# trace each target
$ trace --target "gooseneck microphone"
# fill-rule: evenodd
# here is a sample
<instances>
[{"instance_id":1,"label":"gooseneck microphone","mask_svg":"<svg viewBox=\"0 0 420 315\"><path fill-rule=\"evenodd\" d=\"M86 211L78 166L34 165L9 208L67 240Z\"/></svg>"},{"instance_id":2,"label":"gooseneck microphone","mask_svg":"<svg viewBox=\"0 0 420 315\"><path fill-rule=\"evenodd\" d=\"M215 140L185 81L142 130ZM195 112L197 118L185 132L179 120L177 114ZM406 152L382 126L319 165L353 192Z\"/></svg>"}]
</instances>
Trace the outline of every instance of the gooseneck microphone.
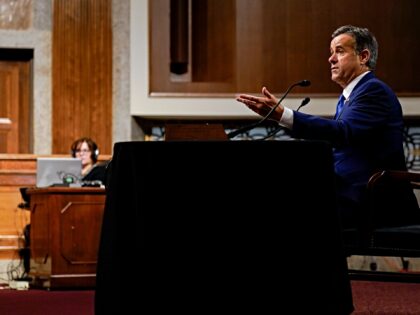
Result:
<instances>
[{"instance_id":1,"label":"gooseneck microphone","mask_svg":"<svg viewBox=\"0 0 420 315\"><path fill-rule=\"evenodd\" d=\"M296 110L297 111L299 111L301 107L305 106L306 105L310 102L310 98L308 97L306 97L306 98L302 100L301 104L299 106Z\"/></svg>"},{"instance_id":2,"label":"gooseneck microphone","mask_svg":"<svg viewBox=\"0 0 420 315\"><path fill-rule=\"evenodd\" d=\"M240 134L250 130L260 125L268 119L274 111L281 103L283 100L295 86L299 86L304 87L308 86L311 84L309 80L302 80L302 81L294 83L295 84L290 85L286 91L276 104L276 105L271 108L270 110L263 118L256 122L245 126L236 130L233 131L227 134L227 137L230 139Z\"/></svg>"},{"instance_id":3,"label":"gooseneck microphone","mask_svg":"<svg viewBox=\"0 0 420 315\"><path fill-rule=\"evenodd\" d=\"M265 140L272 137L278 132L282 129L282 126L278 126L266 136L260 140ZM310 102L310 98L309 97L305 97L307 98L304 98L299 106L296 110L297 111L299 111L301 107L305 106L306 105Z\"/></svg>"}]
</instances>

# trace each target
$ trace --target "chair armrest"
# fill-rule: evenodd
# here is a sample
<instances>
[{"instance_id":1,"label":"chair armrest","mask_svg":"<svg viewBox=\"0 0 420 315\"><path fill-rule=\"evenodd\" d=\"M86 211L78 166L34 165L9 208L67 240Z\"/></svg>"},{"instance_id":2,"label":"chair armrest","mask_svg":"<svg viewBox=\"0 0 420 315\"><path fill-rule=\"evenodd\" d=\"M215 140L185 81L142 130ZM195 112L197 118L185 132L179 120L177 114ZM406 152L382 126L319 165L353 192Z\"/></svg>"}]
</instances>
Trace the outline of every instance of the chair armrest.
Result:
<instances>
[{"instance_id":1,"label":"chair armrest","mask_svg":"<svg viewBox=\"0 0 420 315\"><path fill-rule=\"evenodd\" d=\"M383 170L372 175L369 180L367 186L368 208L365 217L366 221L365 227L370 234L375 228L382 227L410 225L420 224L420 214L417 200L412 190L420 189L420 173L411 171L389 170Z\"/></svg>"},{"instance_id":2,"label":"chair armrest","mask_svg":"<svg viewBox=\"0 0 420 315\"><path fill-rule=\"evenodd\" d=\"M386 170L374 173L370 178L367 185L368 190L372 189L380 183L382 183L385 179L394 181L395 182L405 182L409 183L415 189L420 189L420 173L416 172L407 171Z\"/></svg>"}]
</instances>

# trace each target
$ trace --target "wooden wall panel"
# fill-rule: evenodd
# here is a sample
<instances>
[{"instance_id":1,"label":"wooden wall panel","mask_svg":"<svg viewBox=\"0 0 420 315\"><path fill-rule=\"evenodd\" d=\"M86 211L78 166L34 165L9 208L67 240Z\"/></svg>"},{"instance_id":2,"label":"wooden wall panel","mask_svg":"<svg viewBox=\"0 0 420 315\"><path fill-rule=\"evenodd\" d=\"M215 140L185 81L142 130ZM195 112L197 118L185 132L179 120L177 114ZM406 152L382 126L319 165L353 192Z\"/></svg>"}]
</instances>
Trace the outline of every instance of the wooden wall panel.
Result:
<instances>
[{"instance_id":1,"label":"wooden wall panel","mask_svg":"<svg viewBox=\"0 0 420 315\"><path fill-rule=\"evenodd\" d=\"M172 95L190 93L198 93L203 95L216 89L219 93L232 91L235 87L234 67L235 42L231 40L235 38L235 15L231 14L235 11L235 0L202 0L193 2L191 10L196 12L195 25L192 29L192 38L203 39L199 43L196 39L192 46L193 55L190 59L190 66L194 63L194 69L190 69L195 79L189 82L180 82L171 79L170 66L170 0L149 0L150 30L151 61L150 66L150 91L152 95L163 96L168 92Z\"/></svg>"},{"instance_id":2,"label":"wooden wall panel","mask_svg":"<svg viewBox=\"0 0 420 315\"><path fill-rule=\"evenodd\" d=\"M53 143L52 154L64 154L69 152L69 147L74 140L82 136L89 136L96 141L102 153L109 155L112 151L112 37L111 0L54 0L53 24L53 114L52 131Z\"/></svg>"},{"instance_id":3,"label":"wooden wall panel","mask_svg":"<svg viewBox=\"0 0 420 315\"><path fill-rule=\"evenodd\" d=\"M379 4L374 0L353 0L351 6L345 6L340 1L326 0L265 0L261 1L249 0L191 0L192 6L199 5L201 9L197 11L192 10L192 32L199 32L200 36L192 36L192 47L205 48L192 50L192 73L199 72L201 76L193 76L191 82L171 82L171 76L169 72L169 38L170 0L149 0L150 36L150 95L155 96L228 96L241 92L260 93L262 85L266 85L273 93L282 93L292 83L307 79L312 82L311 86L303 89L297 88L292 91L299 94L306 93L315 96L336 96L340 89L330 78L330 67L328 62L331 33L339 26L349 24L367 27L375 34L379 43L379 59L376 73L396 91L399 96L420 96L420 76L415 74L420 67L420 59L415 57L414 52L420 49L420 42L417 34L420 27L420 20L417 16L420 9L420 2L416 0L396 1L384 1ZM214 14L213 7L220 7L221 14ZM224 73L217 72L217 77L213 73L221 69ZM233 52L232 58L228 52Z\"/></svg>"},{"instance_id":4,"label":"wooden wall panel","mask_svg":"<svg viewBox=\"0 0 420 315\"><path fill-rule=\"evenodd\" d=\"M235 25L236 19L231 13L235 11L235 2L231 0L216 1L212 0L192 1L192 32L192 77L194 82L234 82L234 69L235 43L231 41L235 36Z\"/></svg>"}]
</instances>

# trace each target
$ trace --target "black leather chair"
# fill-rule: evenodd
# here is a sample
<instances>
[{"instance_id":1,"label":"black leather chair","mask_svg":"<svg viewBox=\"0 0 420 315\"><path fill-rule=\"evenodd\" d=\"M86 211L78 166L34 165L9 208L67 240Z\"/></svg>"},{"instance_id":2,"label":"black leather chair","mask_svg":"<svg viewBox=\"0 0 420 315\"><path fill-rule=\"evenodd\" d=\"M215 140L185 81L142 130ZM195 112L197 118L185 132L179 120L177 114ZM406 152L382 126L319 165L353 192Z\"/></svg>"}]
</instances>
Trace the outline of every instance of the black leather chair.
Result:
<instances>
[{"instance_id":1,"label":"black leather chair","mask_svg":"<svg viewBox=\"0 0 420 315\"><path fill-rule=\"evenodd\" d=\"M368 280L420 282L420 272L410 272L407 258L420 257L420 212L417 200L413 200L412 195L402 196L408 189L420 190L420 174L408 171L383 171L374 174L370 179L368 185L368 208L364 217L365 221L357 228L343 230L343 238L345 251L348 257L354 255L372 256L395 257L401 258L401 271L395 272L381 272L376 270L375 265L371 264L371 270L349 270L350 279Z\"/></svg>"}]
</instances>

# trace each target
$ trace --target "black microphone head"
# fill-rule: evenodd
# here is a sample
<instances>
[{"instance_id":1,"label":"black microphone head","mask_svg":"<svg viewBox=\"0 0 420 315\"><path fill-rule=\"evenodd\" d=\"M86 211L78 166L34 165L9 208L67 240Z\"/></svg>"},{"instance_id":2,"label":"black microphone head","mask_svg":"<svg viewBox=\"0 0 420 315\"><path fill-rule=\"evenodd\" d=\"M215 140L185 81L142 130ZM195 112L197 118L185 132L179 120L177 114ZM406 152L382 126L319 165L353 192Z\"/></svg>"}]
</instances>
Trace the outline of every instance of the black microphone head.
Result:
<instances>
[{"instance_id":1,"label":"black microphone head","mask_svg":"<svg viewBox=\"0 0 420 315\"><path fill-rule=\"evenodd\" d=\"M299 106L296 111L299 111L301 107L305 106L306 105L310 102L310 98L308 97L306 97L306 98L302 100L301 104Z\"/></svg>"},{"instance_id":2,"label":"black microphone head","mask_svg":"<svg viewBox=\"0 0 420 315\"><path fill-rule=\"evenodd\" d=\"M310 102L310 98L308 97L306 97L302 102L300 106L304 106L308 104Z\"/></svg>"},{"instance_id":3,"label":"black microphone head","mask_svg":"<svg viewBox=\"0 0 420 315\"><path fill-rule=\"evenodd\" d=\"M308 80L301 80L303 81L299 82L299 86L305 87L310 86L311 82Z\"/></svg>"}]
</instances>

